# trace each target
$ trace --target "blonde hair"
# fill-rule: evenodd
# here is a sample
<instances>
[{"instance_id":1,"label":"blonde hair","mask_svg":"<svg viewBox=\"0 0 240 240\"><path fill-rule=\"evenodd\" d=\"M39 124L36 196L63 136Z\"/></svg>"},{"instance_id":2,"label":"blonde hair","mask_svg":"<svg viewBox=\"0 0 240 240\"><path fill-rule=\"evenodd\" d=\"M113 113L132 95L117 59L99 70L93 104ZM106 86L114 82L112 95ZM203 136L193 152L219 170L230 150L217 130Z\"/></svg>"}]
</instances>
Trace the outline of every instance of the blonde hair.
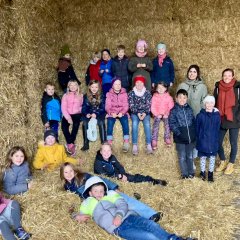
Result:
<instances>
[{"instance_id":1,"label":"blonde hair","mask_svg":"<svg viewBox=\"0 0 240 240\"><path fill-rule=\"evenodd\" d=\"M78 88L76 92L78 93L76 94L80 94L80 87L77 81L75 80L71 80L68 82L67 89L67 95L70 91L69 86L71 85L69 84L75 83L76 84Z\"/></svg>"},{"instance_id":2,"label":"blonde hair","mask_svg":"<svg viewBox=\"0 0 240 240\"><path fill-rule=\"evenodd\" d=\"M101 52L99 51L97 51L92 54L92 59L94 59L96 57L100 59L101 59Z\"/></svg>"},{"instance_id":3,"label":"blonde hair","mask_svg":"<svg viewBox=\"0 0 240 240\"><path fill-rule=\"evenodd\" d=\"M90 89L91 85L96 84L98 85L98 91L95 96L95 102L94 104L99 106L100 104L102 92L101 91L101 86L98 80L90 80L87 91L87 99L91 102L89 103L93 104L93 95Z\"/></svg>"},{"instance_id":4,"label":"blonde hair","mask_svg":"<svg viewBox=\"0 0 240 240\"><path fill-rule=\"evenodd\" d=\"M112 152L112 147L108 142L104 142L101 146L100 148L100 152L101 152L104 146L109 146Z\"/></svg>"}]
</instances>

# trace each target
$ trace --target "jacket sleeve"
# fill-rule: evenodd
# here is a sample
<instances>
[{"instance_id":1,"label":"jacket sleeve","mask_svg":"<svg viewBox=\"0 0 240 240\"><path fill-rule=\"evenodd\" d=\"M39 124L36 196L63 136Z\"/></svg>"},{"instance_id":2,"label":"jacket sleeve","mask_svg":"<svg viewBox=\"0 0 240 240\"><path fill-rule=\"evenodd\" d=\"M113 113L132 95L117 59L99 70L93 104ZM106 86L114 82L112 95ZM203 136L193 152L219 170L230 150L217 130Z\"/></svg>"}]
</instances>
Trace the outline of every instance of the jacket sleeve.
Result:
<instances>
[{"instance_id":1,"label":"jacket sleeve","mask_svg":"<svg viewBox=\"0 0 240 240\"><path fill-rule=\"evenodd\" d=\"M7 170L4 174L3 182L4 186L4 191L7 193L11 195L23 193L27 191L28 189L28 184L26 183L16 184L17 178L18 177L14 176L16 174L11 173L11 170Z\"/></svg>"},{"instance_id":2,"label":"jacket sleeve","mask_svg":"<svg viewBox=\"0 0 240 240\"><path fill-rule=\"evenodd\" d=\"M44 167L45 161L44 154L42 150L39 148L37 151L36 155L33 162L33 167L36 169L42 169L43 165Z\"/></svg>"},{"instance_id":3,"label":"jacket sleeve","mask_svg":"<svg viewBox=\"0 0 240 240\"><path fill-rule=\"evenodd\" d=\"M89 112L90 114L89 110L87 100L88 102L87 97L85 94L83 97L82 112L82 114L86 116Z\"/></svg>"},{"instance_id":4,"label":"jacket sleeve","mask_svg":"<svg viewBox=\"0 0 240 240\"><path fill-rule=\"evenodd\" d=\"M46 104L47 104L45 100L44 101L44 96L41 101L41 117L43 124L46 124L48 121L46 108Z\"/></svg>"},{"instance_id":5,"label":"jacket sleeve","mask_svg":"<svg viewBox=\"0 0 240 240\"><path fill-rule=\"evenodd\" d=\"M151 72L153 70L153 66L152 61L148 56L146 59L145 65L146 63L146 67L144 69L147 71Z\"/></svg>"},{"instance_id":6,"label":"jacket sleeve","mask_svg":"<svg viewBox=\"0 0 240 240\"><path fill-rule=\"evenodd\" d=\"M134 58L130 58L128 65L128 68L130 72L136 72L138 70L137 65L138 63L136 57L132 57Z\"/></svg>"},{"instance_id":7,"label":"jacket sleeve","mask_svg":"<svg viewBox=\"0 0 240 240\"><path fill-rule=\"evenodd\" d=\"M178 136L181 134L180 130L178 128L178 124L176 115L174 110L173 108L170 112L169 119L169 126L171 131Z\"/></svg>"},{"instance_id":8,"label":"jacket sleeve","mask_svg":"<svg viewBox=\"0 0 240 240\"><path fill-rule=\"evenodd\" d=\"M71 118L70 114L68 113L67 106L67 94L63 94L65 95L62 97L61 107L62 113L66 120L70 120Z\"/></svg>"},{"instance_id":9,"label":"jacket sleeve","mask_svg":"<svg viewBox=\"0 0 240 240\"><path fill-rule=\"evenodd\" d=\"M106 98L105 109L107 113L107 114L111 115L111 110L110 112L111 108L111 103L112 103L109 92L106 94Z\"/></svg>"},{"instance_id":10,"label":"jacket sleeve","mask_svg":"<svg viewBox=\"0 0 240 240\"><path fill-rule=\"evenodd\" d=\"M99 174L105 175L109 177L112 177L114 173L112 167L111 169L110 164L105 166L104 167L104 163L96 158L94 164L94 173Z\"/></svg>"},{"instance_id":11,"label":"jacket sleeve","mask_svg":"<svg viewBox=\"0 0 240 240\"><path fill-rule=\"evenodd\" d=\"M117 209L116 211L116 215L120 215L121 217L125 217L125 216L128 212L129 208L128 210L128 205L126 201L121 197L117 199L115 203L114 203Z\"/></svg>"},{"instance_id":12,"label":"jacket sleeve","mask_svg":"<svg viewBox=\"0 0 240 240\"><path fill-rule=\"evenodd\" d=\"M146 103L145 101L144 111L147 115L148 114L150 113L151 105L151 101L152 97L150 92L148 91L147 90Z\"/></svg>"},{"instance_id":13,"label":"jacket sleeve","mask_svg":"<svg viewBox=\"0 0 240 240\"><path fill-rule=\"evenodd\" d=\"M114 155L114 161L116 162L113 163L115 170L116 168L115 173L120 174L124 174L125 176L126 172L124 168L121 164L116 158Z\"/></svg>"},{"instance_id":14,"label":"jacket sleeve","mask_svg":"<svg viewBox=\"0 0 240 240\"><path fill-rule=\"evenodd\" d=\"M199 136L200 131L201 119L200 120L201 116L200 114L201 113L197 114L195 124L196 136Z\"/></svg>"},{"instance_id":15,"label":"jacket sleeve","mask_svg":"<svg viewBox=\"0 0 240 240\"><path fill-rule=\"evenodd\" d=\"M204 83L203 85L202 96L200 102L202 108L204 108L203 99L204 101L204 99L207 95L208 94L207 87Z\"/></svg>"},{"instance_id":16,"label":"jacket sleeve","mask_svg":"<svg viewBox=\"0 0 240 240\"><path fill-rule=\"evenodd\" d=\"M154 116L155 116L159 115L156 113L158 113L157 108L157 99L155 95L153 95L151 103L151 111Z\"/></svg>"},{"instance_id":17,"label":"jacket sleeve","mask_svg":"<svg viewBox=\"0 0 240 240\"><path fill-rule=\"evenodd\" d=\"M133 114L137 114L137 111L135 107L134 98L132 90L128 95L128 97L129 107L131 111Z\"/></svg>"},{"instance_id":18,"label":"jacket sleeve","mask_svg":"<svg viewBox=\"0 0 240 240\"><path fill-rule=\"evenodd\" d=\"M101 101L97 110L95 114L98 116L104 115L105 113L105 98L103 95L101 98Z\"/></svg>"},{"instance_id":19,"label":"jacket sleeve","mask_svg":"<svg viewBox=\"0 0 240 240\"><path fill-rule=\"evenodd\" d=\"M168 109L167 115L168 113L168 116L171 110L174 106L174 102L172 97L170 96L169 95Z\"/></svg>"},{"instance_id":20,"label":"jacket sleeve","mask_svg":"<svg viewBox=\"0 0 240 240\"><path fill-rule=\"evenodd\" d=\"M155 75L157 70L156 69L157 67L155 63L155 60L152 61L153 68L150 74L151 78L151 83L155 83L154 84L157 82L156 79Z\"/></svg>"},{"instance_id":21,"label":"jacket sleeve","mask_svg":"<svg viewBox=\"0 0 240 240\"><path fill-rule=\"evenodd\" d=\"M169 74L170 78L170 82L173 83L174 83L175 76L174 65L172 60L170 59Z\"/></svg>"},{"instance_id":22,"label":"jacket sleeve","mask_svg":"<svg viewBox=\"0 0 240 240\"><path fill-rule=\"evenodd\" d=\"M85 77L86 85L87 87L90 81L90 65L89 65L86 72Z\"/></svg>"},{"instance_id":23,"label":"jacket sleeve","mask_svg":"<svg viewBox=\"0 0 240 240\"><path fill-rule=\"evenodd\" d=\"M72 65L71 64L68 68L68 71L70 72L68 72L71 78L72 79L77 81L80 86L81 83L78 79L75 73L74 69Z\"/></svg>"},{"instance_id":24,"label":"jacket sleeve","mask_svg":"<svg viewBox=\"0 0 240 240\"><path fill-rule=\"evenodd\" d=\"M121 112L124 116L128 111L129 109L128 96L126 92L125 94L124 97L125 95L123 102L123 107L121 111Z\"/></svg>"}]
</instances>

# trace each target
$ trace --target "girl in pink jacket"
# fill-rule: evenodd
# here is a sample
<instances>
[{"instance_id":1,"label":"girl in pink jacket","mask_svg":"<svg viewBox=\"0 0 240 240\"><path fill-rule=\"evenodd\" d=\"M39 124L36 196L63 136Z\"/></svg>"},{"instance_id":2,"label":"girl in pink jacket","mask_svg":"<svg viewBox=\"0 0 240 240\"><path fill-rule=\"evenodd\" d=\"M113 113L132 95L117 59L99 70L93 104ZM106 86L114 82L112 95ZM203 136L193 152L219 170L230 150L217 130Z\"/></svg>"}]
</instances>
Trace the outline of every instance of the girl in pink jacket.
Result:
<instances>
[{"instance_id":1,"label":"girl in pink jacket","mask_svg":"<svg viewBox=\"0 0 240 240\"><path fill-rule=\"evenodd\" d=\"M155 93L153 94L151 106L151 111L154 117L154 120L152 134L152 146L153 150L157 150L157 144L158 138L159 126L161 119L164 123L164 140L167 146L170 147L171 145L171 138L169 125L168 121L168 117L171 109L173 108L174 104L173 98L172 98L168 92L168 85L163 82L159 82L155 87Z\"/></svg>"},{"instance_id":2,"label":"girl in pink jacket","mask_svg":"<svg viewBox=\"0 0 240 240\"><path fill-rule=\"evenodd\" d=\"M106 96L106 100L105 109L107 113L107 139L109 144L111 145L113 140L113 130L116 119L120 119L119 120L122 126L124 143L123 144L123 152L128 152L129 148L129 137L128 112L129 106L128 101L128 97L127 93L125 89L121 87L121 79L117 77L114 77L112 81L112 87Z\"/></svg>"},{"instance_id":3,"label":"girl in pink jacket","mask_svg":"<svg viewBox=\"0 0 240 240\"><path fill-rule=\"evenodd\" d=\"M67 91L63 96L61 104L61 108L63 116L62 123L62 130L65 137L67 143L66 145L66 149L72 156L76 154L76 145L74 144L77 134L81 120L81 115L83 100L83 96L80 92L80 86L79 86L77 81L75 80L70 80L68 84ZM70 125L72 125L72 129L71 134L69 130Z\"/></svg>"}]
</instances>

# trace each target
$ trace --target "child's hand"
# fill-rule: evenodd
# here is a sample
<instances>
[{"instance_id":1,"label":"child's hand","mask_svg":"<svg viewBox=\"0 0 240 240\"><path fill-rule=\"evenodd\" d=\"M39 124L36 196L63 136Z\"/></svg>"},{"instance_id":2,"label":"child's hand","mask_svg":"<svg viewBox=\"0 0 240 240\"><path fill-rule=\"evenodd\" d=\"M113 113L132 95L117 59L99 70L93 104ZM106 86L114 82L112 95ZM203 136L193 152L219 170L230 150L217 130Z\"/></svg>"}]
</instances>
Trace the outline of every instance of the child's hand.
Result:
<instances>
[{"instance_id":1,"label":"child's hand","mask_svg":"<svg viewBox=\"0 0 240 240\"><path fill-rule=\"evenodd\" d=\"M142 64L141 64L144 69L146 66L146 64L144 63Z\"/></svg>"},{"instance_id":2,"label":"child's hand","mask_svg":"<svg viewBox=\"0 0 240 240\"><path fill-rule=\"evenodd\" d=\"M153 82L152 84L152 88L154 88L155 84Z\"/></svg>"},{"instance_id":3,"label":"child's hand","mask_svg":"<svg viewBox=\"0 0 240 240\"><path fill-rule=\"evenodd\" d=\"M145 118L146 114L147 113L142 113L142 119L140 120L143 120Z\"/></svg>"},{"instance_id":4,"label":"child's hand","mask_svg":"<svg viewBox=\"0 0 240 240\"><path fill-rule=\"evenodd\" d=\"M111 113L112 117L115 118L117 117L117 114L115 113Z\"/></svg>"},{"instance_id":5,"label":"child's hand","mask_svg":"<svg viewBox=\"0 0 240 240\"><path fill-rule=\"evenodd\" d=\"M170 84L170 87L174 86L173 85L172 81Z\"/></svg>"},{"instance_id":6,"label":"child's hand","mask_svg":"<svg viewBox=\"0 0 240 240\"><path fill-rule=\"evenodd\" d=\"M68 122L71 126L73 123L72 119L69 119Z\"/></svg>"},{"instance_id":7,"label":"child's hand","mask_svg":"<svg viewBox=\"0 0 240 240\"><path fill-rule=\"evenodd\" d=\"M137 114L137 115L140 120L141 120L141 118L142 114L140 113Z\"/></svg>"},{"instance_id":8,"label":"child's hand","mask_svg":"<svg viewBox=\"0 0 240 240\"><path fill-rule=\"evenodd\" d=\"M122 175L121 181L122 180L123 182L127 182L128 180L126 175Z\"/></svg>"},{"instance_id":9,"label":"child's hand","mask_svg":"<svg viewBox=\"0 0 240 240\"><path fill-rule=\"evenodd\" d=\"M100 70L100 73L103 73L104 71L105 70Z\"/></svg>"},{"instance_id":10,"label":"child's hand","mask_svg":"<svg viewBox=\"0 0 240 240\"><path fill-rule=\"evenodd\" d=\"M91 117L91 114L87 114L86 117L89 118Z\"/></svg>"},{"instance_id":11,"label":"child's hand","mask_svg":"<svg viewBox=\"0 0 240 240\"><path fill-rule=\"evenodd\" d=\"M91 115L92 118L96 118L96 114L94 113L92 114Z\"/></svg>"},{"instance_id":12,"label":"child's hand","mask_svg":"<svg viewBox=\"0 0 240 240\"><path fill-rule=\"evenodd\" d=\"M113 220L113 225L115 225L117 227L121 225L122 221L122 216L121 218L118 214Z\"/></svg>"},{"instance_id":13,"label":"child's hand","mask_svg":"<svg viewBox=\"0 0 240 240\"><path fill-rule=\"evenodd\" d=\"M33 182L34 181L32 181L28 182L27 186L28 184L28 189L32 188Z\"/></svg>"},{"instance_id":14,"label":"child's hand","mask_svg":"<svg viewBox=\"0 0 240 240\"><path fill-rule=\"evenodd\" d=\"M91 218L89 217L91 216L87 215L80 214L76 216L75 219L80 223L82 223L87 221Z\"/></svg>"},{"instance_id":15,"label":"child's hand","mask_svg":"<svg viewBox=\"0 0 240 240\"><path fill-rule=\"evenodd\" d=\"M137 68L141 68L142 66L141 62L140 64L139 62L137 65Z\"/></svg>"},{"instance_id":16,"label":"child's hand","mask_svg":"<svg viewBox=\"0 0 240 240\"><path fill-rule=\"evenodd\" d=\"M117 116L120 118L123 116L122 112L121 114L120 112Z\"/></svg>"},{"instance_id":17,"label":"child's hand","mask_svg":"<svg viewBox=\"0 0 240 240\"><path fill-rule=\"evenodd\" d=\"M107 69L105 69L105 72L108 73L110 71Z\"/></svg>"},{"instance_id":18,"label":"child's hand","mask_svg":"<svg viewBox=\"0 0 240 240\"><path fill-rule=\"evenodd\" d=\"M48 122L47 123L46 122L44 126L46 127L44 128L49 128L50 126L49 122Z\"/></svg>"}]
</instances>

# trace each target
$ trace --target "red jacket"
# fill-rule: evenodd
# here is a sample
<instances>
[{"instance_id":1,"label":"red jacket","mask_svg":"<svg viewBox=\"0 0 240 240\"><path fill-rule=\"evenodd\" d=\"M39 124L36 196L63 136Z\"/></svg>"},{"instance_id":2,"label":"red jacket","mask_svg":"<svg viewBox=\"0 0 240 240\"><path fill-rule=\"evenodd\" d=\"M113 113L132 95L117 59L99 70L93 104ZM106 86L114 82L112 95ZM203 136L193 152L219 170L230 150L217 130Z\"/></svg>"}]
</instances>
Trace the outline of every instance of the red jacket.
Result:
<instances>
[{"instance_id":1,"label":"red jacket","mask_svg":"<svg viewBox=\"0 0 240 240\"><path fill-rule=\"evenodd\" d=\"M101 61L100 60L95 64L90 64L89 68L89 72L90 80L98 80L101 84L102 82L102 80L100 76L99 75L100 65Z\"/></svg>"},{"instance_id":2,"label":"red jacket","mask_svg":"<svg viewBox=\"0 0 240 240\"><path fill-rule=\"evenodd\" d=\"M115 114L122 113L124 116L128 111L129 107L128 100L128 96L126 90L123 88L121 88L121 90L119 94L115 93L113 89L110 89L106 96L106 100L105 109L108 115L111 115L111 113L117 113Z\"/></svg>"}]
</instances>

